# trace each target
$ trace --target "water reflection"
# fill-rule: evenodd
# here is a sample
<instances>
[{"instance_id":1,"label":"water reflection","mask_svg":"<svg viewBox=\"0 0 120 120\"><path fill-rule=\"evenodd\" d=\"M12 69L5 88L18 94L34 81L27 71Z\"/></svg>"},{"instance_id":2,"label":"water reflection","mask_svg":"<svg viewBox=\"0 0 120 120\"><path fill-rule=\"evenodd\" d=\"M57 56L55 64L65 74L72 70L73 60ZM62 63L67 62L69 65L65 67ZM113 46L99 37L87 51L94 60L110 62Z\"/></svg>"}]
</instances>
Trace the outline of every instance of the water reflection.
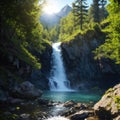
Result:
<instances>
[{"instance_id":1,"label":"water reflection","mask_svg":"<svg viewBox=\"0 0 120 120\"><path fill-rule=\"evenodd\" d=\"M55 101L65 102L71 100L78 102L83 102L88 103L92 101L93 102L97 102L100 98L102 94L97 93L95 94L96 93L91 93L79 92L75 91L69 92L57 92L49 91L45 91L43 94L42 98L45 99Z\"/></svg>"}]
</instances>

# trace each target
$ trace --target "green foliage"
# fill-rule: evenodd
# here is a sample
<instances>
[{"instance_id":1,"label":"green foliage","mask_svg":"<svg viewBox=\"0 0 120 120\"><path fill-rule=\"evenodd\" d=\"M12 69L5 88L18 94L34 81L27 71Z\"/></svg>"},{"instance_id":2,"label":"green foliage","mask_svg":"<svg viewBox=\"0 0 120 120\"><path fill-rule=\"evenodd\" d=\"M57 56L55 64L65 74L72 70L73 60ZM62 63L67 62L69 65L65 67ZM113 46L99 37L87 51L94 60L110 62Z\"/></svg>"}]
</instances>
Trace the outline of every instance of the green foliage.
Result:
<instances>
[{"instance_id":1,"label":"green foliage","mask_svg":"<svg viewBox=\"0 0 120 120\"><path fill-rule=\"evenodd\" d=\"M42 26L39 21L40 12L40 8L39 3L38 5L39 0L23 0L19 1L13 0L10 2L7 0L5 0L0 2L0 10L1 18L0 16L1 25L0 32L1 30L0 39L1 37L0 44L0 52L1 58L6 59L7 57L7 56L11 55L28 64L36 68L40 68L41 66L38 59L34 56L32 55L31 51L36 51L41 53L44 48L43 45L43 40L42 33L43 29Z\"/></svg>"},{"instance_id":2,"label":"green foliage","mask_svg":"<svg viewBox=\"0 0 120 120\"><path fill-rule=\"evenodd\" d=\"M58 39L59 35L59 31L60 27L58 25L54 26L54 27L50 29L50 40L54 42L56 42Z\"/></svg>"},{"instance_id":3,"label":"green foliage","mask_svg":"<svg viewBox=\"0 0 120 120\"><path fill-rule=\"evenodd\" d=\"M109 16L107 19L107 23L109 21L110 24L105 28L105 30L108 34L107 38L104 44L103 44L99 47L97 48L95 52L96 56L95 58L97 59L101 59L99 58L104 57L109 58L115 60L116 64L120 64L120 34L119 36L120 30L120 13L119 8L120 10L120 4L117 2L113 2L115 1L111 0L111 2L108 6L108 10L110 15Z\"/></svg>"},{"instance_id":4,"label":"green foliage","mask_svg":"<svg viewBox=\"0 0 120 120\"><path fill-rule=\"evenodd\" d=\"M44 44L46 44L50 46L51 46L51 42L45 39L44 40Z\"/></svg>"},{"instance_id":5,"label":"green foliage","mask_svg":"<svg viewBox=\"0 0 120 120\"><path fill-rule=\"evenodd\" d=\"M44 29L42 35L44 40L45 39L49 41L50 41L51 37L50 39L50 34L48 29L46 29L48 28Z\"/></svg>"},{"instance_id":6,"label":"green foliage","mask_svg":"<svg viewBox=\"0 0 120 120\"><path fill-rule=\"evenodd\" d=\"M81 30L79 29L79 25L77 28L73 26L75 25L71 23L73 23L73 19L70 19L69 18L71 18L71 15L73 18L73 14L71 13L70 12L69 16L66 17L61 20L60 28L60 32L59 39L61 41L68 41L75 40L76 37L80 35L85 37L87 40L92 39L95 35L99 35L100 31L101 33L101 28L99 24L97 23L91 22L88 24L89 23L85 23L83 24L84 28L85 28L87 29ZM103 39L103 36L99 36L99 39ZM68 30L71 29L71 31ZM66 20L68 19L68 21Z\"/></svg>"},{"instance_id":7,"label":"green foliage","mask_svg":"<svg viewBox=\"0 0 120 120\"><path fill-rule=\"evenodd\" d=\"M86 34L87 31L91 32L89 31L95 31L93 32L92 33L96 32L96 36L97 35L98 35L97 33L100 32L101 32L101 28L99 24L91 21L91 22L88 23L87 21L84 21L84 24L82 24L83 30L80 30L80 24L75 25L75 20L74 16L75 17L73 12L72 11L69 15L61 19L60 24L60 28L59 41L69 41L75 38L73 37L75 36L79 33L83 35L87 35ZM100 39L104 37L102 36L100 36ZM85 19L87 20L87 16Z\"/></svg>"},{"instance_id":8,"label":"green foliage","mask_svg":"<svg viewBox=\"0 0 120 120\"><path fill-rule=\"evenodd\" d=\"M79 31L76 32L71 35L67 37L66 38L64 41L65 42L75 40L75 38L81 34L83 34Z\"/></svg>"},{"instance_id":9,"label":"green foliage","mask_svg":"<svg viewBox=\"0 0 120 120\"><path fill-rule=\"evenodd\" d=\"M71 35L73 34L76 29L74 25L74 17L72 11L68 16L61 19L60 24L60 28L59 41L63 41Z\"/></svg>"}]
</instances>

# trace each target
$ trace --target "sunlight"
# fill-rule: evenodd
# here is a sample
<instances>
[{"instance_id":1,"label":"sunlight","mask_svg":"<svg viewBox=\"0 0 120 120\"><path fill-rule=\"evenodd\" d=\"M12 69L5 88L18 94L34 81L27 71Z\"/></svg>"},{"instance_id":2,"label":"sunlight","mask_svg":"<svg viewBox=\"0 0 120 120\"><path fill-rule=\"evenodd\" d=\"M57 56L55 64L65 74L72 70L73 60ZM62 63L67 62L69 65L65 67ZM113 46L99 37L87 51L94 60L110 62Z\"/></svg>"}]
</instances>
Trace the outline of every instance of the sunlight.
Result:
<instances>
[{"instance_id":1,"label":"sunlight","mask_svg":"<svg viewBox=\"0 0 120 120\"><path fill-rule=\"evenodd\" d=\"M51 15L57 12L58 12L57 9L57 5L54 1L54 4L52 1L48 1L48 2L44 4L43 8L43 12L47 14Z\"/></svg>"}]
</instances>

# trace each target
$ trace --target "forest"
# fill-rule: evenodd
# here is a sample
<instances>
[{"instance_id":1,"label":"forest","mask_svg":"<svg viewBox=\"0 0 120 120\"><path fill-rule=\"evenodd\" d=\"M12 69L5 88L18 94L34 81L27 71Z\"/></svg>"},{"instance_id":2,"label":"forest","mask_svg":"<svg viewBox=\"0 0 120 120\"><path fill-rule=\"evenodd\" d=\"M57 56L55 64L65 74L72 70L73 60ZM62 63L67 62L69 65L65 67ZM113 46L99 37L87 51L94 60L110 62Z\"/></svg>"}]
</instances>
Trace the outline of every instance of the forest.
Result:
<instances>
[{"instance_id":1,"label":"forest","mask_svg":"<svg viewBox=\"0 0 120 120\"><path fill-rule=\"evenodd\" d=\"M65 78L70 82L63 81L64 85L73 90L81 90L88 94L84 90L87 88L89 92L99 93L101 95L105 92L106 98L103 102L110 96L110 100L115 102L107 103L109 107L108 110L105 111L106 115L101 112L100 107L101 102L95 105L102 96L94 102L94 110L98 116L90 114L89 107L83 106L80 104L83 110L86 107L88 113L84 120L88 117L92 116L94 120L120 120L120 91L119 93L120 87L120 38L120 4L119 0L92 0L92 4L88 7L88 0L74 0L72 4L71 9L67 15L60 18L59 22L57 24L50 26L42 22L40 18L42 14L42 9L48 0L4 0L0 2L0 120L54 120L54 118L49 119L50 116L53 116L50 110L54 107L54 102L45 99L39 98L44 94L44 90L50 91L52 86L56 87L62 83L54 81L50 82L51 78L51 74L56 74L52 71L54 71L54 54L54 50L52 45L57 42L60 42L63 63L61 63L65 68L64 72L66 73ZM62 111L62 115L57 113L58 116L62 116L67 117L65 120L83 120L78 117L72 114L78 111L79 104L72 101L67 102L65 101L64 106L66 109ZM55 120L64 120L63 118L55 118ZM112 108L112 104L116 105L116 109ZM74 106L73 113L69 110ZM50 95L54 95L54 93L50 93ZM60 104L58 101L55 104ZM60 70L59 73L63 73ZM113 88L117 84L119 85ZM61 89L65 89L62 86ZM112 98L112 92L114 93ZM87 120L93 120L88 118ZM39 108L36 104L38 105L39 102ZM60 62L58 61L56 64ZM73 94L77 96L79 95ZM86 114L85 112L82 114ZM108 90L107 92L104 91Z\"/></svg>"}]
</instances>

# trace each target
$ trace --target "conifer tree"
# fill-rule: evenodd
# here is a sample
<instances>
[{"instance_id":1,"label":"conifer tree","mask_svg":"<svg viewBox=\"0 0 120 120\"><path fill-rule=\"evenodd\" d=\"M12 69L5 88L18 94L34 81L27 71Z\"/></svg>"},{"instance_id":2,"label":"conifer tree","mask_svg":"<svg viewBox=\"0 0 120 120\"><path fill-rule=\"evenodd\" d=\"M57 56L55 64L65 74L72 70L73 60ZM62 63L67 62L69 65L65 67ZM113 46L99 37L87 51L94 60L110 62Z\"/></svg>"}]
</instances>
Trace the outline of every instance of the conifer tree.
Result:
<instances>
[{"instance_id":1,"label":"conifer tree","mask_svg":"<svg viewBox=\"0 0 120 120\"><path fill-rule=\"evenodd\" d=\"M100 22L99 9L99 1L101 0L93 0L93 21L96 22Z\"/></svg>"},{"instance_id":2,"label":"conifer tree","mask_svg":"<svg viewBox=\"0 0 120 120\"><path fill-rule=\"evenodd\" d=\"M100 59L100 58L104 57L109 58L113 60L118 64L120 64L120 34L119 36L120 32L120 4L118 0L114 1L116 0L110 0L110 4L107 7L109 14L109 15L106 20L109 24L105 29L104 31L108 33L107 39L106 39L105 43L98 47L95 52L96 56L96 58Z\"/></svg>"},{"instance_id":3,"label":"conifer tree","mask_svg":"<svg viewBox=\"0 0 120 120\"><path fill-rule=\"evenodd\" d=\"M107 4L107 0L100 0L100 21L106 18L108 14L106 9L105 6Z\"/></svg>"},{"instance_id":4,"label":"conifer tree","mask_svg":"<svg viewBox=\"0 0 120 120\"><path fill-rule=\"evenodd\" d=\"M74 21L76 25L80 24L80 28L82 31L83 27L83 24L85 20L85 18L87 15L87 10L88 12L87 7L88 7L86 1L87 0L76 0L73 4L73 12L75 19L74 20L76 21Z\"/></svg>"}]
</instances>

